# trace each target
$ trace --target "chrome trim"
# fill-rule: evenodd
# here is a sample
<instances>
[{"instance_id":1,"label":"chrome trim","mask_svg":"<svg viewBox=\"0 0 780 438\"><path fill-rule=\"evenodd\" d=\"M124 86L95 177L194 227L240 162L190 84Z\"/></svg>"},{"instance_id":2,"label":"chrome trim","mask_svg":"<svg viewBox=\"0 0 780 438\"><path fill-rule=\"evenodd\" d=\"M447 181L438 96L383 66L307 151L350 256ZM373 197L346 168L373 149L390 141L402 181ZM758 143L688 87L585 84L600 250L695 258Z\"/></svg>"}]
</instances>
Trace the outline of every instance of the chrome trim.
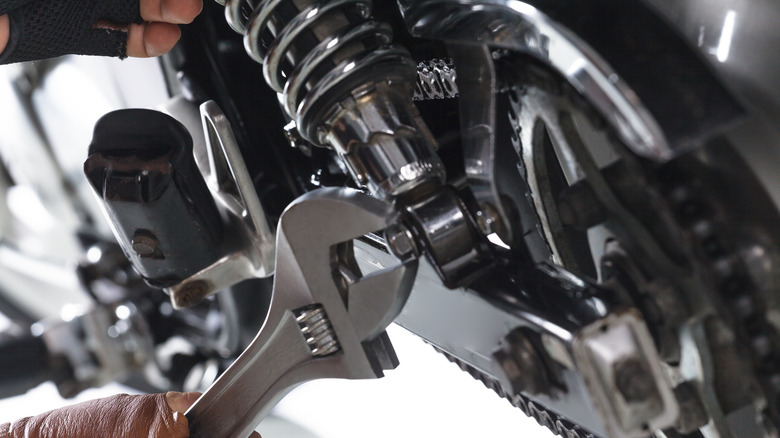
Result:
<instances>
[{"instance_id":1,"label":"chrome trim","mask_svg":"<svg viewBox=\"0 0 780 438\"><path fill-rule=\"evenodd\" d=\"M636 95L620 77L604 60L576 36L527 3L515 0L480 0L467 2L455 0L410 1L404 7L404 16L411 32L414 36L464 42L475 42L495 48L512 50L532 55L543 60L566 78L579 92L585 96L616 130L618 134L630 149L639 155L653 160L662 161L672 158L674 154L658 124Z\"/></svg>"}]
</instances>

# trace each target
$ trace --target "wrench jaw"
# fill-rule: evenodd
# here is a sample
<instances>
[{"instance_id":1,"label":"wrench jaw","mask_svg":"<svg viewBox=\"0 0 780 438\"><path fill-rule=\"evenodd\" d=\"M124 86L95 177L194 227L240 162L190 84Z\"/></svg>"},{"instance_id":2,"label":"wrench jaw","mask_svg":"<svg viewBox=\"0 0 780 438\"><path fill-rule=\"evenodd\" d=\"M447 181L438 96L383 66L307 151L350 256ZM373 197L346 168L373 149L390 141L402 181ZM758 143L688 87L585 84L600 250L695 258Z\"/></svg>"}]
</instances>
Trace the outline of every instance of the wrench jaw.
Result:
<instances>
[{"instance_id":1,"label":"wrench jaw","mask_svg":"<svg viewBox=\"0 0 780 438\"><path fill-rule=\"evenodd\" d=\"M396 368L398 361L385 329L400 313L410 293L417 272L417 259L409 259L391 268L362 276L351 249L352 241L370 232L384 230L397 221L398 216L391 206L377 199L350 189L320 189L303 196L290 205L281 217L277 235L276 273L270 309L265 323L255 339L239 358L186 413L190 426L191 437L246 437L278 401L302 382L323 378L365 379L382 377L384 370Z\"/></svg>"}]
</instances>

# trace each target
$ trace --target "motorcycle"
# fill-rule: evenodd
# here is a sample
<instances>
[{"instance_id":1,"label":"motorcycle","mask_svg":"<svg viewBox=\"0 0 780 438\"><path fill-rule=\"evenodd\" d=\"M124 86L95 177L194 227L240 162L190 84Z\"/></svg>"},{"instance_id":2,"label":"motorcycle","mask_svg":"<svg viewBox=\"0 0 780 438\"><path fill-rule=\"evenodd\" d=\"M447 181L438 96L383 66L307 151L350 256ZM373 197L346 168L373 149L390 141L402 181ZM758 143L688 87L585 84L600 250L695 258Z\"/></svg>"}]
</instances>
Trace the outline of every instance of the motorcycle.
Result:
<instances>
[{"instance_id":1,"label":"motorcycle","mask_svg":"<svg viewBox=\"0 0 780 438\"><path fill-rule=\"evenodd\" d=\"M126 380L142 389L209 388L188 413L194 436L244 436L292 387L315 378L375 378L399 364L385 330L392 321L427 341L446 358L554 433L566 437L778 437L780 376L778 301L777 127L780 88L773 79L779 7L738 1L400 0L396 3L353 0L318 2L226 0L223 5L210 4L154 74L170 99L160 111L121 110L99 119L90 140L71 141L52 128L53 120L69 120L47 97L60 92L59 103L83 98L67 95L68 62L56 61L23 66L7 90L29 156L1 136L3 188L0 310L31 335L7 334L2 347L15 362L1 385L6 396L52 379L65 396L113 380ZM59 305L35 293L55 288L88 292L90 299L58 318ZM83 170L71 150L91 145ZM73 259L82 261L77 269L61 267Z\"/></svg>"}]
</instances>

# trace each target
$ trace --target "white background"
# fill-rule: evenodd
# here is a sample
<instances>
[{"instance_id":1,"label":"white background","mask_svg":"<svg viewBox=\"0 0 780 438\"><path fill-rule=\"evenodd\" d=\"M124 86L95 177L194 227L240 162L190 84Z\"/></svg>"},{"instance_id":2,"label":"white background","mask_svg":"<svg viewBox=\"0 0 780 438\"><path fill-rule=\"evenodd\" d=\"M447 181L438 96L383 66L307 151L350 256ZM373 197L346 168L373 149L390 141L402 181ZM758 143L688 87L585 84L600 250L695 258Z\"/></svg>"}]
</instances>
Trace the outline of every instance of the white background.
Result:
<instances>
[{"instance_id":1,"label":"white background","mask_svg":"<svg viewBox=\"0 0 780 438\"><path fill-rule=\"evenodd\" d=\"M460 438L489 437L548 438L553 435L457 367L420 340L396 325L388 329L401 361L398 369L388 372L385 378L372 381L329 380L310 382L300 387L282 401L272 414L258 429L265 438L362 438L437 437ZM83 393L74 400L64 400L59 397L53 384L49 383L40 386L23 396L0 400L0 423L43 412L74 402L131 390L116 384Z\"/></svg>"}]
</instances>

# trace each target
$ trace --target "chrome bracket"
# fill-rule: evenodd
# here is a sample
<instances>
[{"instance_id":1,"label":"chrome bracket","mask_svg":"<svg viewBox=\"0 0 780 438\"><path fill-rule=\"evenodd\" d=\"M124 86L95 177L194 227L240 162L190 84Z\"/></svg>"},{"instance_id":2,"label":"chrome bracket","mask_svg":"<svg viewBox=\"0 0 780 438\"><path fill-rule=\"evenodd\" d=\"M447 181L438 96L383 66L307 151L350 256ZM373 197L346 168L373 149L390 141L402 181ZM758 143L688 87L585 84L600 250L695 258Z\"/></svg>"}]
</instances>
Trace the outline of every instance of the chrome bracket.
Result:
<instances>
[{"instance_id":1,"label":"chrome bracket","mask_svg":"<svg viewBox=\"0 0 780 438\"><path fill-rule=\"evenodd\" d=\"M228 219L227 226L233 239L229 244L233 250L219 260L183 281L167 289L175 308L189 307L206 297L246 279L270 277L274 272L275 238L239 148L228 119L215 102L209 101L201 105L200 112L204 130L206 151L194 151L195 155L202 158L196 161L218 206Z\"/></svg>"},{"instance_id":2,"label":"chrome bracket","mask_svg":"<svg viewBox=\"0 0 780 438\"><path fill-rule=\"evenodd\" d=\"M472 44L483 45L496 49L504 49L528 54L544 61L561 74L578 91L589 98L592 103L613 127L628 147L640 156L659 161L665 161L675 155L659 125L647 109L638 99L636 94L612 68L582 40L527 2L498 0L455 1L450 0L408 1L403 8L404 16L411 33L416 36ZM461 96L466 91L459 86Z\"/></svg>"}]
</instances>

